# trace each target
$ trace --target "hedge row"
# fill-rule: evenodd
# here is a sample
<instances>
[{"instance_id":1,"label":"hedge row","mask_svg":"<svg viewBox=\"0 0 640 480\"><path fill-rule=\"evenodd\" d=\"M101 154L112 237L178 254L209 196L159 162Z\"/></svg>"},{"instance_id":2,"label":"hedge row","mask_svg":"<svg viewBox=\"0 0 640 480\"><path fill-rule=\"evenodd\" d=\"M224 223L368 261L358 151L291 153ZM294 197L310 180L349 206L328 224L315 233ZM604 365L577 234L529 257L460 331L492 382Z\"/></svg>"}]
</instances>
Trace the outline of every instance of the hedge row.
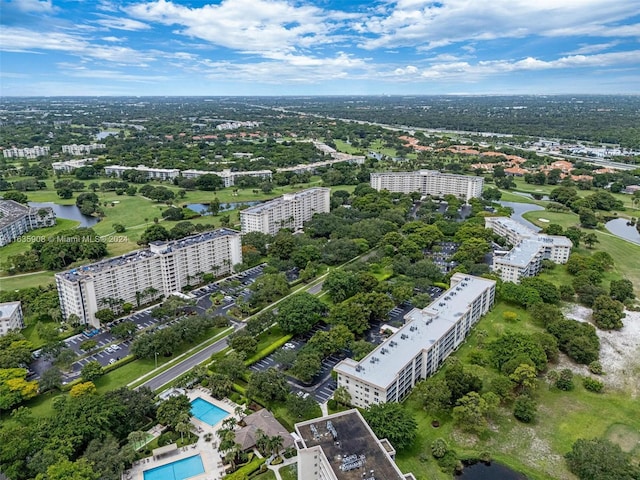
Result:
<instances>
[{"instance_id":1,"label":"hedge row","mask_svg":"<svg viewBox=\"0 0 640 480\"><path fill-rule=\"evenodd\" d=\"M282 337L273 343L258 352L249 358L244 361L245 365L249 366L264 358L272 353L290 340L293 336L291 333Z\"/></svg>"},{"instance_id":2,"label":"hedge row","mask_svg":"<svg viewBox=\"0 0 640 480\"><path fill-rule=\"evenodd\" d=\"M136 360L136 357L133 355L128 355L122 359L110 365L103 366L103 375L108 373L118 368L123 366ZM80 378L75 379L67 384L61 386L60 389L62 392L66 392L70 391L72 387L85 381Z\"/></svg>"},{"instance_id":3,"label":"hedge row","mask_svg":"<svg viewBox=\"0 0 640 480\"><path fill-rule=\"evenodd\" d=\"M224 476L225 480L248 480L249 476L260 468L263 463L265 463L266 459L256 457L248 464L242 467L235 472L231 474Z\"/></svg>"}]
</instances>

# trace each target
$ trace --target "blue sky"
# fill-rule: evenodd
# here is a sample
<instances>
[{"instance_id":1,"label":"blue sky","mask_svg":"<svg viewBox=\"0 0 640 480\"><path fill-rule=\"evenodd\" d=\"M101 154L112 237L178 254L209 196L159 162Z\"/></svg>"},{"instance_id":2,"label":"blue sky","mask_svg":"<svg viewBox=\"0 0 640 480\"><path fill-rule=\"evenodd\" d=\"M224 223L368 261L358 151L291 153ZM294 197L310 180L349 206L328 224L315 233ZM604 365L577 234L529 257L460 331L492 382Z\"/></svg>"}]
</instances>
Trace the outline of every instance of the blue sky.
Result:
<instances>
[{"instance_id":1,"label":"blue sky","mask_svg":"<svg viewBox=\"0 0 640 480\"><path fill-rule=\"evenodd\" d=\"M264 95L469 94L640 93L640 0L399 0L395 1L283 0L150 0L130 1L92 0L0 0L0 95Z\"/></svg>"}]
</instances>

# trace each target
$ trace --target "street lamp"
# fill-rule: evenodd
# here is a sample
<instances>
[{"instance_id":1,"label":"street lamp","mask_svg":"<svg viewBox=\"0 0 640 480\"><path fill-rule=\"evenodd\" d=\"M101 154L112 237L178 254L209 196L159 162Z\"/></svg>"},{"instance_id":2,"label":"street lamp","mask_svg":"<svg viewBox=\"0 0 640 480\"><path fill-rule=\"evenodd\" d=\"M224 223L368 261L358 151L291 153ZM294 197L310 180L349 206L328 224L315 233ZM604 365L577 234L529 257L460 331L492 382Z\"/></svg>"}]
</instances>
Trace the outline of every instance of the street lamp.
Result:
<instances>
[{"instance_id":1,"label":"street lamp","mask_svg":"<svg viewBox=\"0 0 640 480\"><path fill-rule=\"evenodd\" d=\"M157 362L157 358L158 352L155 352L155 369L159 368L158 367Z\"/></svg>"}]
</instances>

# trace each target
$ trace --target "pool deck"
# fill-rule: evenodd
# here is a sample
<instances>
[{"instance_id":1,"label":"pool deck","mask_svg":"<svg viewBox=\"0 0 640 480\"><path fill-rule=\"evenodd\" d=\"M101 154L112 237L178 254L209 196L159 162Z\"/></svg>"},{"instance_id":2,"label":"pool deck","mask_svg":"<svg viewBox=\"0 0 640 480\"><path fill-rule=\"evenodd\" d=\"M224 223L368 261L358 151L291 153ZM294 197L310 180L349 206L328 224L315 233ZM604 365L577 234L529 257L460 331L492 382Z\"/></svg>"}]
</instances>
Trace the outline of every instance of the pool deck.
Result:
<instances>
[{"instance_id":1,"label":"pool deck","mask_svg":"<svg viewBox=\"0 0 640 480\"><path fill-rule=\"evenodd\" d=\"M189 478L189 480L220 480L224 475L224 461L217 449L218 440L216 433L222 426L222 420L213 426L192 417L191 422L194 426L194 433L199 436L198 441L194 444L179 448L174 453L166 455L159 459L150 457L134 462L131 469L127 470L122 476L122 480L144 480L144 471L157 467L169 464L185 458L200 454L205 472ZM238 406L229 400L220 401L212 397L206 389L201 387L193 390L189 390L185 392L190 401L200 398L228 412L230 416L235 416L234 409ZM149 432L158 435L162 429L156 426ZM212 441L206 442L203 436L208 433L212 433Z\"/></svg>"}]
</instances>

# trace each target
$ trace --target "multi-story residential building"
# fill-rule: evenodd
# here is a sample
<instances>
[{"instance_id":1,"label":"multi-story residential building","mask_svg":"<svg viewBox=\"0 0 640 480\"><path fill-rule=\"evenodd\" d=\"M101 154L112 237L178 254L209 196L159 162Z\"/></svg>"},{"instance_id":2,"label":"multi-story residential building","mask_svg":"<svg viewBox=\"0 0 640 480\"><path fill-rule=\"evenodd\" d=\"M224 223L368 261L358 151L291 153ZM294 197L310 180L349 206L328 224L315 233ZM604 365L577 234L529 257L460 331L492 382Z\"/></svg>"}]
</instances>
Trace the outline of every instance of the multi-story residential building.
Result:
<instances>
[{"instance_id":1,"label":"multi-story residential building","mask_svg":"<svg viewBox=\"0 0 640 480\"><path fill-rule=\"evenodd\" d=\"M47 207L35 208L23 205L12 200L0 200L0 247L9 244L17 239L22 235L34 229L51 226L55 225L56 221L55 213L51 207Z\"/></svg>"},{"instance_id":2,"label":"multi-story residential building","mask_svg":"<svg viewBox=\"0 0 640 480\"><path fill-rule=\"evenodd\" d=\"M374 350L361 360L345 359L334 367L338 385L346 388L350 395L352 406L365 408L372 404L403 400L410 392L418 381L435 373L451 353L465 340L471 329L493 305L495 296L495 281L479 277L457 273L451 277L451 287L439 298L423 309L414 308L405 317L405 324Z\"/></svg>"},{"instance_id":3,"label":"multi-story residential building","mask_svg":"<svg viewBox=\"0 0 640 480\"><path fill-rule=\"evenodd\" d=\"M80 155L89 154L91 151L106 148L106 144L92 143L94 144L89 144L85 145L83 144L79 145L75 144L69 145L62 145L62 153L65 153L73 155Z\"/></svg>"},{"instance_id":4,"label":"multi-story residential building","mask_svg":"<svg viewBox=\"0 0 640 480\"><path fill-rule=\"evenodd\" d=\"M136 167L132 167L116 165L105 166L105 175L112 176L121 177L126 170L134 170L140 172L145 173L147 178L159 180L172 180L180 175L180 169L168 169L147 167L143 165L140 165Z\"/></svg>"},{"instance_id":5,"label":"multi-story residential building","mask_svg":"<svg viewBox=\"0 0 640 480\"><path fill-rule=\"evenodd\" d=\"M50 147L46 146L36 146L29 148L8 148L3 150L3 154L4 158L21 158L34 159L41 156L45 156L49 155Z\"/></svg>"},{"instance_id":6,"label":"multi-story residential building","mask_svg":"<svg viewBox=\"0 0 640 480\"><path fill-rule=\"evenodd\" d=\"M200 279L202 274L212 272L219 275L233 272L233 266L242 262L240 232L228 229L219 229L169 242L152 242L147 249L139 250L117 257L72 269L55 275L63 318L68 319L71 314L77 315L82 323L87 323L97 327L99 323L95 316L95 312L105 307L106 299L115 299L137 305L154 299L162 295L167 296Z\"/></svg>"},{"instance_id":7,"label":"multi-story residential building","mask_svg":"<svg viewBox=\"0 0 640 480\"><path fill-rule=\"evenodd\" d=\"M297 476L298 480L416 480L412 473L403 474L395 462L395 449L387 439L379 439L357 409L353 409L302 422L296 424Z\"/></svg>"},{"instance_id":8,"label":"multi-story residential building","mask_svg":"<svg viewBox=\"0 0 640 480\"><path fill-rule=\"evenodd\" d=\"M243 234L255 231L273 235L283 228L288 228L296 230L302 227L304 223L312 218L315 213L328 213L330 209L330 188L315 187L295 193L287 194L274 200L240 211L240 217Z\"/></svg>"},{"instance_id":9,"label":"multi-story residential building","mask_svg":"<svg viewBox=\"0 0 640 480\"><path fill-rule=\"evenodd\" d=\"M506 282L519 283L522 278L537 275L541 269L543 259L548 259L561 265L567 262L572 248L572 243L567 237L542 234L508 217L485 217L485 226L506 239L514 247L503 256L494 255L492 269L500 274L502 280Z\"/></svg>"},{"instance_id":10,"label":"multi-story residential building","mask_svg":"<svg viewBox=\"0 0 640 480\"><path fill-rule=\"evenodd\" d=\"M215 171L191 170L182 170L181 175L185 178L196 178L206 174L213 174L222 178L224 182L224 186L227 187L234 186L237 178L245 176L258 177L268 180L272 178L272 170L246 171L232 171L229 169L225 169L219 172Z\"/></svg>"},{"instance_id":11,"label":"multi-story residential building","mask_svg":"<svg viewBox=\"0 0 640 480\"><path fill-rule=\"evenodd\" d=\"M421 170L412 172L385 172L371 173L370 180L371 187L377 190L387 190L391 192L409 193L416 192L426 195L441 197L448 194L467 200L481 196L484 182L483 177L478 177L443 173L431 170Z\"/></svg>"},{"instance_id":12,"label":"multi-story residential building","mask_svg":"<svg viewBox=\"0 0 640 480\"><path fill-rule=\"evenodd\" d=\"M83 158L85 159L71 160L59 162L53 162L52 165L54 172L69 173L73 172L75 169L86 166L88 164L94 162L97 158Z\"/></svg>"},{"instance_id":13,"label":"multi-story residential building","mask_svg":"<svg viewBox=\"0 0 640 480\"><path fill-rule=\"evenodd\" d=\"M24 327L23 314L21 307L21 302L15 301L16 302L0 303L0 337L6 335L9 331L22 329Z\"/></svg>"}]
</instances>

